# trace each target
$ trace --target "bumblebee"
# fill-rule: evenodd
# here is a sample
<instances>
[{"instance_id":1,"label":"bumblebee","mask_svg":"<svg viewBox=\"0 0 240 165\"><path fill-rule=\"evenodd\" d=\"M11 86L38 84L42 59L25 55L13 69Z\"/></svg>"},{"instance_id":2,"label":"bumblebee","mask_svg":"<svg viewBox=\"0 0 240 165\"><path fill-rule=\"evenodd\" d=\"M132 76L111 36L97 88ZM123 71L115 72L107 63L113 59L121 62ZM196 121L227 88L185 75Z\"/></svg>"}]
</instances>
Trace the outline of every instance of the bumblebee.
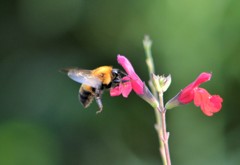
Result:
<instances>
[{"instance_id":1,"label":"bumblebee","mask_svg":"<svg viewBox=\"0 0 240 165\"><path fill-rule=\"evenodd\" d=\"M83 106L85 108L86 108L90 105L94 98L95 98L97 104L99 108L100 109L96 112L98 113L102 111L103 107L103 105L101 99L102 94L105 88L106 89L107 89L118 86L122 81L122 77L127 75L126 73L118 69L116 69L111 66L102 66L92 70L88 70L76 68L67 68L60 70L63 72L67 73L68 76L73 80L77 82L82 84L80 87L78 96L79 100Z\"/></svg>"}]
</instances>

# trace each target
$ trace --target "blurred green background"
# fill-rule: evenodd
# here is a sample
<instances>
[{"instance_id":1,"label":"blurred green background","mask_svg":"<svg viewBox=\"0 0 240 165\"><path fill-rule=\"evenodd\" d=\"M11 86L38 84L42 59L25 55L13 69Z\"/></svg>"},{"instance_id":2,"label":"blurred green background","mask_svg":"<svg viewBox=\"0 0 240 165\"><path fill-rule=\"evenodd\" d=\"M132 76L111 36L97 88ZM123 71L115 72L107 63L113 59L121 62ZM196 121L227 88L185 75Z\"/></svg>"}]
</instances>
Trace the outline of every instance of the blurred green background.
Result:
<instances>
[{"instance_id":1,"label":"blurred green background","mask_svg":"<svg viewBox=\"0 0 240 165\"><path fill-rule=\"evenodd\" d=\"M153 127L155 122L154 112L149 105L133 93L127 99L120 97L111 98L107 91L103 96L104 110L100 115L96 115L97 106L95 102L87 109L83 109L77 98L79 85L57 71L61 68L73 66L90 69L103 65L111 65L120 68L116 60L117 54L122 54L128 57L134 66L136 71L144 81L148 82L148 76L142 40L145 34L149 34L153 41L153 56L158 74L172 75L172 85L164 96L167 101L204 71L212 72L213 76L211 81L203 85L211 94L220 94L224 99L222 111L211 117L206 117L200 109L191 104L170 110L167 114L167 125L171 135L169 139L172 164L183 165L230 165L239 164L240 160L240 108L240 64L240 0L161 0L157 1L137 0L103 0L99 1L69 0L0 0L0 102L0 165L7 165L118 165L158 165L162 163L158 150L158 142L157 135Z\"/></svg>"}]
</instances>

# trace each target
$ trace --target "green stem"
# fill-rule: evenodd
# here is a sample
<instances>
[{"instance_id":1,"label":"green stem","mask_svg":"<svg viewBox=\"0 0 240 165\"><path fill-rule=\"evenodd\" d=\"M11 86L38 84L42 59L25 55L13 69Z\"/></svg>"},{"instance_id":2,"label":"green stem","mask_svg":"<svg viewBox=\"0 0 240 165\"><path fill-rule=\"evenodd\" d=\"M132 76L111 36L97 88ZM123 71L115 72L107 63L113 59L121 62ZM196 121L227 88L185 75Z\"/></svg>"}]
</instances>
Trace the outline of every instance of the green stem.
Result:
<instances>
[{"instance_id":1,"label":"green stem","mask_svg":"<svg viewBox=\"0 0 240 165\"><path fill-rule=\"evenodd\" d=\"M151 74L154 73L155 73L154 63L153 61L152 54L151 50L152 42L149 37L149 36L146 35L144 38L143 43L144 48L146 56L146 61L148 68L150 76L150 80L151 78Z\"/></svg>"},{"instance_id":2,"label":"green stem","mask_svg":"<svg viewBox=\"0 0 240 165\"><path fill-rule=\"evenodd\" d=\"M159 141L159 149L162 160L164 165L171 165L170 153L169 148L168 142L169 136L169 132L167 132L166 125L166 110L164 106L163 96L163 92L158 92L155 86L154 86L152 74L156 73L155 72L154 66L151 49L152 43L152 42L149 37L150 36L145 36L143 43L146 55L146 62L148 67L149 75L150 78L149 85L154 96L159 102L159 107L158 107L154 109L156 120L155 128L157 132Z\"/></svg>"},{"instance_id":3,"label":"green stem","mask_svg":"<svg viewBox=\"0 0 240 165\"><path fill-rule=\"evenodd\" d=\"M154 108L156 120L155 128L157 132L159 141L159 149L160 155L162 158L163 164L166 165L167 165L167 161L166 159L164 146L164 142L161 140L163 136L162 125L162 117L160 112L159 114L159 110L156 108L155 110Z\"/></svg>"}]
</instances>

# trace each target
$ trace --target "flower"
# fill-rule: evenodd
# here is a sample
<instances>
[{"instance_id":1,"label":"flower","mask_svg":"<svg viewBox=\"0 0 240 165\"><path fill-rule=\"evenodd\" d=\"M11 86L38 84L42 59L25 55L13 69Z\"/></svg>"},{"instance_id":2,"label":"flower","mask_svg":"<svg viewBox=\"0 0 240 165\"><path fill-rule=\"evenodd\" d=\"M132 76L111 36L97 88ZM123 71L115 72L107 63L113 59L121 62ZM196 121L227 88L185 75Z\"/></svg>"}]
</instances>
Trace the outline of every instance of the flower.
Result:
<instances>
[{"instance_id":1,"label":"flower","mask_svg":"<svg viewBox=\"0 0 240 165\"><path fill-rule=\"evenodd\" d=\"M118 63L123 67L127 74L128 75L122 78L122 83L115 87L110 89L110 95L113 96L118 96L122 94L123 97L127 98L130 93L132 90L139 96L144 100L149 103L152 107L159 107L158 102L156 99L149 90L145 84L139 77L134 70L134 69L130 62L125 56L119 55L118 54L117 59Z\"/></svg>"},{"instance_id":2,"label":"flower","mask_svg":"<svg viewBox=\"0 0 240 165\"><path fill-rule=\"evenodd\" d=\"M169 109L181 104L187 104L193 101L194 101L194 103L197 107L199 106L204 114L208 116L212 116L215 113L220 111L222 107L222 105L223 99L218 95L211 95L206 89L198 87L203 83L209 81L211 78L212 74L210 73L202 72L197 78L197 79L182 90L173 98L166 104L166 108Z\"/></svg>"},{"instance_id":3,"label":"flower","mask_svg":"<svg viewBox=\"0 0 240 165\"><path fill-rule=\"evenodd\" d=\"M192 101L194 97L195 92L194 92L195 90L193 89L197 89L199 86L201 84L205 82L210 80L211 78L211 74L209 73L204 72L200 74L195 81L190 84L182 90L178 98L178 99L182 104L186 104Z\"/></svg>"},{"instance_id":4,"label":"flower","mask_svg":"<svg viewBox=\"0 0 240 165\"><path fill-rule=\"evenodd\" d=\"M143 94L144 92L144 84L143 82L135 72L133 67L130 62L127 58L121 55L118 55L117 58L118 63L122 66L128 75L128 76L123 77L122 80L130 80L123 83L120 83L120 85L116 87L111 89L110 91L110 95L113 96L119 96L121 93L123 96L124 97L128 97L129 94L132 90L139 95Z\"/></svg>"}]
</instances>

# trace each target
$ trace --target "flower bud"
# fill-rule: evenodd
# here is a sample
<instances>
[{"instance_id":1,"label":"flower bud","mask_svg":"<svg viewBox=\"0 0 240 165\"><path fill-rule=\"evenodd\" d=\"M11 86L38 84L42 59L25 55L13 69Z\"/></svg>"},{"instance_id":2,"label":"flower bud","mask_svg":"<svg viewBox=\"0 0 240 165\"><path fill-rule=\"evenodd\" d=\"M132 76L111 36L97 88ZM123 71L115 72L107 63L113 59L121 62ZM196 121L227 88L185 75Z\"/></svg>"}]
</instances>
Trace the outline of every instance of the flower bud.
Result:
<instances>
[{"instance_id":1,"label":"flower bud","mask_svg":"<svg viewBox=\"0 0 240 165\"><path fill-rule=\"evenodd\" d=\"M144 36L143 45L145 49L151 49L152 43L152 42L149 36L147 35Z\"/></svg>"},{"instance_id":2,"label":"flower bud","mask_svg":"<svg viewBox=\"0 0 240 165\"><path fill-rule=\"evenodd\" d=\"M160 75L155 76L157 75L153 74L152 73L152 77L153 83L157 91L158 92L162 92L162 93L166 91L169 87L171 83L171 75L166 76L168 77L162 76L158 76Z\"/></svg>"},{"instance_id":3,"label":"flower bud","mask_svg":"<svg viewBox=\"0 0 240 165\"><path fill-rule=\"evenodd\" d=\"M171 75L166 76L168 77L162 76L160 76L160 81L159 79L160 85L161 87L163 92L165 92L169 87L171 83Z\"/></svg>"},{"instance_id":4,"label":"flower bud","mask_svg":"<svg viewBox=\"0 0 240 165\"><path fill-rule=\"evenodd\" d=\"M157 92L160 92L161 91L161 87L160 83L159 79L160 81L160 76L158 75L152 74L151 77L152 75L153 84Z\"/></svg>"}]
</instances>

